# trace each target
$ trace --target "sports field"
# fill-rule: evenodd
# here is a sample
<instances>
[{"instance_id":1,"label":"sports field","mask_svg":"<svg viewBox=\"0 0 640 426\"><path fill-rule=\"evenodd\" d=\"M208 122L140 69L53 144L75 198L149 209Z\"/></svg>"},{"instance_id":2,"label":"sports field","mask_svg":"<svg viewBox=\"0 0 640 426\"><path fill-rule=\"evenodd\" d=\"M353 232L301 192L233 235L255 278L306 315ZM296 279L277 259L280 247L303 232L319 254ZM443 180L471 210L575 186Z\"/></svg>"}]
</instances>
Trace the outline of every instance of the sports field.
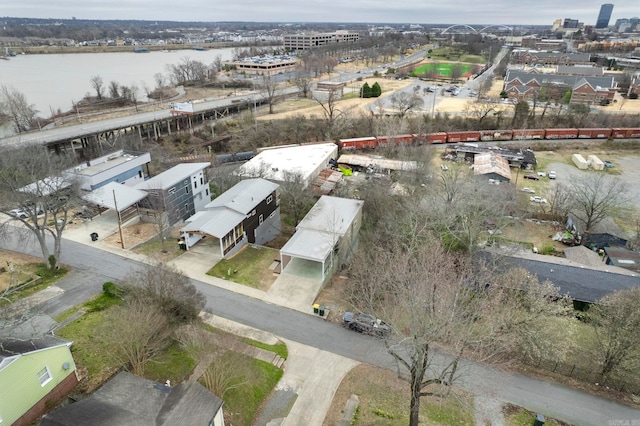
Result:
<instances>
[{"instance_id":1,"label":"sports field","mask_svg":"<svg viewBox=\"0 0 640 426\"><path fill-rule=\"evenodd\" d=\"M460 67L460 77L468 77L472 75L477 67L477 65L453 63L441 62L422 63L411 72L411 76L422 76L426 74L433 73L435 78L451 78L452 74L452 69L456 66Z\"/></svg>"}]
</instances>

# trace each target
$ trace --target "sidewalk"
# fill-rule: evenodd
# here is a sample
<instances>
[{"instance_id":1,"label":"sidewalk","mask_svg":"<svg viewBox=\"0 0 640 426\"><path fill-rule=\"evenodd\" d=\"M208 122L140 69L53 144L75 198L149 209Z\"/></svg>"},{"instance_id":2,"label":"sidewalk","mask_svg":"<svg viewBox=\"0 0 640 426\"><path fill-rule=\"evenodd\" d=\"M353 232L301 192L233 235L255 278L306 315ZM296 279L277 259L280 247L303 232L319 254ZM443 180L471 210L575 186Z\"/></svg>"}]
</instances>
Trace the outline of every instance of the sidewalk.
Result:
<instances>
[{"instance_id":1,"label":"sidewalk","mask_svg":"<svg viewBox=\"0 0 640 426\"><path fill-rule=\"evenodd\" d=\"M288 351L288 357L283 366L284 374L276 386L276 392L265 406L263 412L281 413L287 408L289 401L296 400L287 415L283 418L259 418L256 426L272 425L295 426L303 424L309 426L322 426L326 414L329 409L335 393L344 377L358 362L332 353L275 336L269 333L209 314L202 314L203 321L213 326L240 336L250 338L272 346L280 340L286 343ZM272 400L276 402L277 407L269 407ZM285 398L279 398L277 393L284 394Z\"/></svg>"},{"instance_id":2,"label":"sidewalk","mask_svg":"<svg viewBox=\"0 0 640 426\"><path fill-rule=\"evenodd\" d=\"M311 314L313 310L312 306L316 296L320 289L322 283L291 275L281 275L267 292L244 285L235 283L205 274L220 258L214 249L206 245L198 244L178 257L166 263L174 266L189 278L270 303L305 313ZM104 239L117 232L117 225L115 213L106 212L92 220L88 220L78 224L64 232L63 238L87 245L145 263L153 262L144 255L105 243ZM98 241L92 241L90 235L93 231L98 234Z\"/></svg>"}]
</instances>

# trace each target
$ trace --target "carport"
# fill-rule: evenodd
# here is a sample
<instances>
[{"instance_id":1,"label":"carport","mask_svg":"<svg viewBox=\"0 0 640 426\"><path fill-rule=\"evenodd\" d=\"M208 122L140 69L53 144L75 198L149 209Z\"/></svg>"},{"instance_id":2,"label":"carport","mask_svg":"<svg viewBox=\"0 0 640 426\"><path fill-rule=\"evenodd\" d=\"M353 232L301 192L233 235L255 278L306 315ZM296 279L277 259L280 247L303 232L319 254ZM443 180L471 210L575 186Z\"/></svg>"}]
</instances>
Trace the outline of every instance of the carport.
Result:
<instances>
[{"instance_id":1,"label":"carport","mask_svg":"<svg viewBox=\"0 0 640 426\"><path fill-rule=\"evenodd\" d=\"M280 251L281 264L283 273L314 279L323 280L331 270L333 261L332 251L335 244L335 237L329 233L305 229L299 229Z\"/></svg>"},{"instance_id":2,"label":"carport","mask_svg":"<svg viewBox=\"0 0 640 426\"><path fill-rule=\"evenodd\" d=\"M148 196L147 192L114 182L111 182L99 188L82 197L85 201L101 207L107 208L116 212L118 229L122 237L122 228L123 224L135 218L139 217L138 202ZM124 247L124 239L121 238L122 249Z\"/></svg>"},{"instance_id":3,"label":"carport","mask_svg":"<svg viewBox=\"0 0 640 426\"><path fill-rule=\"evenodd\" d=\"M181 229L181 238L187 250L194 245L204 237L209 237L217 239L217 244L220 250L220 255L224 258L238 251L247 242L247 238L244 232L242 224L245 216L235 211L228 209L217 209L198 212L189 219L187 225Z\"/></svg>"}]
</instances>

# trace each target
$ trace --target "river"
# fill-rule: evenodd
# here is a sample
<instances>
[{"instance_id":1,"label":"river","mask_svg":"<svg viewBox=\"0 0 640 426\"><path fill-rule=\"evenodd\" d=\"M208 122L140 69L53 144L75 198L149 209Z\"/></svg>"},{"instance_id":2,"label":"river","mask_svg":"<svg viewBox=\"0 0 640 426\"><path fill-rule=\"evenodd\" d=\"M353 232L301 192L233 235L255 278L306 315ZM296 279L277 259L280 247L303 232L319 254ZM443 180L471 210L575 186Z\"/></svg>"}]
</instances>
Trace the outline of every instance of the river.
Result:
<instances>
[{"instance_id":1,"label":"river","mask_svg":"<svg viewBox=\"0 0 640 426\"><path fill-rule=\"evenodd\" d=\"M199 61L207 65L212 64L218 55L224 60L232 60L232 48L201 50L156 51L144 53L125 52L98 53L19 55L8 60L0 60L0 85L10 86L25 95L28 103L35 106L41 117L50 117L52 112L59 110L66 111L72 108L73 103L82 99L87 94L96 95L91 83L92 76L102 77L106 93L109 83L114 81L121 85L130 86L134 84L138 86L140 98L144 100L145 96L144 86L152 90L156 86L154 75L160 72L168 78L167 65L179 64L184 57Z\"/></svg>"}]
</instances>

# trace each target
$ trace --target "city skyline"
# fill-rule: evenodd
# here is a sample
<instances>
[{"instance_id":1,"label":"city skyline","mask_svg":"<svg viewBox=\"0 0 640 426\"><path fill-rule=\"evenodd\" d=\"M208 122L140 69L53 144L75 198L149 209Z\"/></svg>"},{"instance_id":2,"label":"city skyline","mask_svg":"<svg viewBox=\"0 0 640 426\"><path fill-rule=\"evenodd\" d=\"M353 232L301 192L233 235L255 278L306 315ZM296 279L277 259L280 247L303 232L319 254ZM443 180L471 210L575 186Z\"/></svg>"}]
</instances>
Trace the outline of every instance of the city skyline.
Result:
<instances>
[{"instance_id":1,"label":"city skyline","mask_svg":"<svg viewBox=\"0 0 640 426\"><path fill-rule=\"evenodd\" d=\"M54 2L47 0L7 0L3 5L1 13L6 17L68 19L125 20L213 22L220 21L281 22L327 22L436 24L436 23L473 24L551 25L555 19L573 18L595 27L601 3L572 0L565 0L560 9L556 0L523 0L515 4L506 0L490 0L474 3L458 0L440 3L425 3L414 1L365 0L347 3L336 0L326 0L320 4L296 2L292 0L276 0L269 2L254 0L239 0L228 3L213 3L202 0L194 0L185 4L164 0L110 0L62 0ZM616 1L611 21L621 18L629 18L640 15L637 0L622 0Z\"/></svg>"}]
</instances>

